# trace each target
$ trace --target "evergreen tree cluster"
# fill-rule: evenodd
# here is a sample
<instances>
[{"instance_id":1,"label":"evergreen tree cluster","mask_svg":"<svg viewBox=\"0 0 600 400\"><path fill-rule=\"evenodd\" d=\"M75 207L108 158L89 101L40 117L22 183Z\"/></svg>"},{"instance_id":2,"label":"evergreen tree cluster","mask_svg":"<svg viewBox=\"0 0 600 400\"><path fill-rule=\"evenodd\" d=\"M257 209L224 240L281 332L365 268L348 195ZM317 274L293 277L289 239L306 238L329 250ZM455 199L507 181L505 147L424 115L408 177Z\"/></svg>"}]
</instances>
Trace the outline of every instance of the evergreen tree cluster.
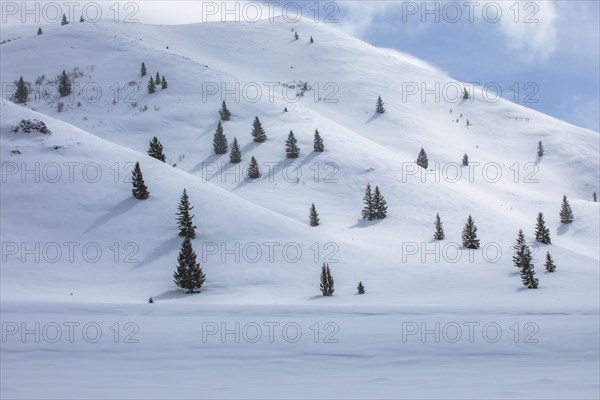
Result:
<instances>
[{"instance_id":1,"label":"evergreen tree cluster","mask_svg":"<svg viewBox=\"0 0 600 400\"><path fill-rule=\"evenodd\" d=\"M522 230L519 230L516 242L514 246L515 252L513 258L513 262L520 272L522 282L525 287L532 289L537 289L539 284L538 280L535 276L535 269L532 260L533 258L531 250L527 244Z\"/></svg>"},{"instance_id":2,"label":"evergreen tree cluster","mask_svg":"<svg viewBox=\"0 0 600 400\"><path fill-rule=\"evenodd\" d=\"M335 291L334 284L334 280L331 273L330 268L328 264L324 263L322 269L320 280L320 289L323 295L328 297L333 295Z\"/></svg>"},{"instance_id":3,"label":"evergreen tree cluster","mask_svg":"<svg viewBox=\"0 0 600 400\"><path fill-rule=\"evenodd\" d=\"M159 84L161 87L161 89L165 89L169 86L164 75L161 77L158 71L155 77L151 76L147 86L148 93L151 94L155 93ZM147 70L144 62L142 62L140 71L141 77L147 76Z\"/></svg>"},{"instance_id":4,"label":"evergreen tree cluster","mask_svg":"<svg viewBox=\"0 0 600 400\"><path fill-rule=\"evenodd\" d=\"M374 191L371 190L371 185L367 184L365 195L363 199L364 209L363 207L362 215L363 219L368 221L384 219L387 215L387 203L380 191L377 185Z\"/></svg>"}]
</instances>

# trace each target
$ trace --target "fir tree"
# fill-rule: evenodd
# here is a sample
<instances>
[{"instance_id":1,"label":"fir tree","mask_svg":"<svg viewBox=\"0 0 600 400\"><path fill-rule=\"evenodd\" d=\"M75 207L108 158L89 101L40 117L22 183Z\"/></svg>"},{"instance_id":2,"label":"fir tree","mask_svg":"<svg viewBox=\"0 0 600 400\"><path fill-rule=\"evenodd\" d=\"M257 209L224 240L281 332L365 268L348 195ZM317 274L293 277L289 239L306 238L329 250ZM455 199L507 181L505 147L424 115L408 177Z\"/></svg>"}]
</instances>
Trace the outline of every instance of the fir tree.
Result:
<instances>
[{"instance_id":1,"label":"fir tree","mask_svg":"<svg viewBox=\"0 0 600 400\"><path fill-rule=\"evenodd\" d=\"M287 113L288 111L287 107L284 107L284 112Z\"/></svg>"},{"instance_id":2,"label":"fir tree","mask_svg":"<svg viewBox=\"0 0 600 400\"><path fill-rule=\"evenodd\" d=\"M312 36L310 38L310 43L313 44L314 42L314 40Z\"/></svg>"},{"instance_id":3,"label":"fir tree","mask_svg":"<svg viewBox=\"0 0 600 400\"><path fill-rule=\"evenodd\" d=\"M357 288L358 294L365 294L365 289L363 284L361 283L363 282L359 282Z\"/></svg>"},{"instance_id":4,"label":"fir tree","mask_svg":"<svg viewBox=\"0 0 600 400\"><path fill-rule=\"evenodd\" d=\"M324 150L324 145L323 140L320 135L318 130L315 130L314 139L314 143L313 147L315 152L323 152Z\"/></svg>"},{"instance_id":5,"label":"fir tree","mask_svg":"<svg viewBox=\"0 0 600 400\"><path fill-rule=\"evenodd\" d=\"M221 121L219 121L213 139L213 146L215 154L220 155L227 153L228 147L228 142L226 137L223 132L223 127L222 129Z\"/></svg>"},{"instance_id":6,"label":"fir tree","mask_svg":"<svg viewBox=\"0 0 600 400\"><path fill-rule=\"evenodd\" d=\"M319 225L319 218L318 213L314 204L315 203L313 203L310 208L309 213L310 222L310 226L314 227Z\"/></svg>"},{"instance_id":7,"label":"fir tree","mask_svg":"<svg viewBox=\"0 0 600 400\"><path fill-rule=\"evenodd\" d=\"M560 217L561 223L565 224L569 224L573 222L574 218L574 216L571 208L568 202L566 195L564 195L562 201L560 213Z\"/></svg>"},{"instance_id":8,"label":"fir tree","mask_svg":"<svg viewBox=\"0 0 600 400\"><path fill-rule=\"evenodd\" d=\"M445 237L445 233L444 233L442 224L441 219L439 215L439 213L436 214L435 224L435 228L434 239L437 240L443 240Z\"/></svg>"},{"instance_id":9,"label":"fir tree","mask_svg":"<svg viewBox=\"0 0 600 400\"><path fill-rule=\"evenodd\" d=\"M197 256L193 249L191 241L189 238L185 238L182 244L178 258L178 264L174 273L174 283L179 287L187 291L187 293L193 293L199 290L205 281L205 276L199 264L196 260Z\"/></svg>"},{"instance_id":10,"label":"fir tree","mask_svg":"<svg viewBox=\"0 0 600 400\"><path fill-rule=\"evenodd\" d=\"M84 18L82 17L84 16L81 16L79 22L81 23L85 22Z\"/></svg>"},{"instance_id":11,"label":"fir tree","mask_svg":"<svg viewBox=\"0 0 600 400\"><path fill-rule=\"evenodd\" d=\"M468 166L469 164L469 159L467 154L465 153L462 160L462 165L464 166Z\"/></svg>"},{"instance_id":12,"label":"fir tree","mask_svg":"<svg viewBox=\"0 0 600 400\"><path fill-rule=\"evenodd\" d=\"M160 76L158 71L156 74L155 83L156 85L160 84L161 81Z\"/></svg>"},{"instance_id":13,"label":"fir tree","mask_svg":"<svg viewBox=\"0 0 600 400\"><path fill-rule=\"evenodd\" d=\"M477 228L470 214L469 215L465 226L462 233L462 237L463 247L470 249L478 249L480 245L480 241L477 237Z\"/></svg>"},{"instance_id":14,"label":"fir tree","mask_svg":"<svg viewBox=\"0 0 600 400\"><path fill-rule=\"evenodd\" d=\"M330 270L329 265L324 263L322 269L320 281L320 289L323 295L328 297L333 295L334 291L335 291L334 286L334 281Z\"/></svg>"},{"instance_id":15,"label":"fir tree","mask_svg":"<svg viewBox=\"0 0 600 400\"><path fill-rule=\"evenodd\" d=\"M260 178L261 174L261 172L257 161L254 156L251 159L248 169L247 176L248 179L256 179Z\"/></svg>"},{"instance_id":16,"label":"fir tree","mask_svg":"<svg viewBox=\"0 0 600 400\"><path fill-rule=\"evenodd\" d=\"M252 134L254 143L255 142L260 143L264 142L267 138L265 131L262 126L257 116L255 119L253 123L253 127Z\"/></svg>"},{"instance_id":17,"label":"fir tree","mask_svg":"<svg viewBox=\"0 0 600 400\"><path fill-rule=\"evenodd\" d=\"M187 193L186 189L184 189L178 206L178 210L176 214L177 218L176 218L180 232L179 231L179 236L189 239L195 239L195 231L196 227L193 223L194 215L190 213L193 209L193 206L191 206Z\"/></svg>"},{"instance_id":18,"label":"fir tree","mask_svg":"<svg viewBox=\"0 0 600 400\"><path fill-rule=\"evenodd\" d=\"M24 80L22 76L21 76L18 81L15 82L16 88L16 90L13 96L13 100L14 102L19 104L23 104L27 102L29 98L29 88L27 84Z\"/></svg>"},{"instance_id":19,"label":"fir tree","mask_svg":"<svg viewBox=\"0 0 600 400\"><path fill-rule=\"evenodd\" d=\"M377 114L381 114L385 113L386 109L385 111L383 100L382 102L381 96L379 96L376 103L376 112Z\"/></svg>"},{"instance_id":20,"label":"fir tree","mask_svg":"<svg viewBox=\"0 0 600 400\"><path fill-rule=\"evenodd\" d=\"M136 162L132 175L132 184L133 186L132 193L135 198L140 200L144 200L149 197L149 193L144 181L139 163L140 162Z\"/></svg>"},{"instance_id":21,"label":"fir tree","mask_svg":"<svg viewBox=\"0 0 600 400\"><path fill-rule=\"evenodd\" d=\"M219 112L221 120L224 121L229 121L231 117L231 113L230 112L227 108L225 101L223 101L222 104L222 106Z\"/></svg>"},{"instance_id":22,"label":"fir tree","mask_svg":"<svg viewBox=\"0 0 600 400\"><path fill-rule=\"evenodd\" d=\"M149 297L148 302L149 304L153 304L154 302L153 298L151 297Z\"/></svg>"},{"instance_id":23,"label":"fir tree","mask_svg":"<svg viewBox=\"0 0 600 400\"><path fill-rule=\"evenodd\" d=\"M293 133L293 131L290 131L288 138L286 142L286 157L290 159L293 159L298 158L300 150L297 144L297 141Z\"/></svg>"},{"instance_id":24,"label":"fir tree","mask_svg":"<svg viewBox=\"0 0 600 400\"><path fill-rule=\"evenodd\" d=\"M153 77L150 77L150 80L148 84L148 93L151 94L155 93L156 89L156 86Z\"/></svg>"},{"instance_id":25,"label":"fir tree","mask_svg":"<svg viewBox=\"0 0 600 400\"><path fill-rule=\"evenodd\" d=\"M597 196L596 192L594 192L592 198L593 198L593 202L597 202Z\"/></svg>"},{"instance_id":26,"label":"fir tree","mask_svg":"<svg viewBox=\"0 0 600 400\"><path fill-rule=\"evenodd\" d=\"M297 40L299 39L299 36L297 32L296 31L294 36L296 41Z\"/></svg>"},{"instance_id":27,"label":"fir tree","mask_svg":"<svg viewBox=\"0 0 600 400\"><path fill-rule=\"evenodd\" d=\"M520 229L515 243L513 247L514 251L513 260L514 265L520 271L522 268L522 262L523 254L525 246L527 246L523 231Z\"/></svg>"},{"instance_id":28,"label":"fir tree","mask_svg":"<svg viewBox=\"0 0 600 400\"><path fill-rule=\"evenodd\" d=\"M373 195L373 203L374 219L382 219L386 218L387 214L387 203L379 189L376 185Z\"/></svg>"},{"instance_id":29,"label":"fir tree","mask_svg":"<svg viewBox=\"0 0 600 400\"><path fill-rule=\"evenodd\" d=\"M545 225L544 217L542 212L538 212L537 221L535 229L535 237L538 242L545 244L551 244L550 231Z\"/></svg>"},{"instance_id":30,"label":"fir tree","mask_svg":"<svg viewBox=\"0 0 600 400\"><path fill-rule=\"evenodd\" d=\"M548 251L546 255L546 260L544 265L547 272L553 272L556 270L556 266L552 257Z\"/></svg>"},{"instance_id":31,"label":"fir tree","mask_svg":"<svg viewBox=\"0 0 600 400\"><path fill-rule=\"evenodd\" d=\"M167 82L164 75L163 76L161 82L161 87L162 89L166 89L168 86Z\"/></svg>"},{"instance_id":32,"label":"fir tree","mask_svg":"<svg viewBox=\"0 0 600 400\"><path fill-rule=\"evenodd\" d=\"M58 90L60 97L65 97L70 95L72 91L71 87L71 81L68 75L64 69L61 74L58 77Z\"/></svg>"},{"instance_id":33,"label":"fir tree","mask_svg":"<svg viewBox=\"0 0 600 400\"><path fill-rule=\"evenodd\" d=\"M42 35L43 32L42 31L41 27L39 27L37 33L37 35Z\"/></svg>"},{"instance_id":34,"label":"fir tree","mask_svg":"<svg viewBox=\"0 0 600 400\"><path fill-rule=\"evenodd\" d=\"M236 137L235 136L231 147L230 156L230 162L234 164L240 163L242 159L241 150Z\"/></svg>"},{"instance_id":35,"label":"fir tree","mask_svg":"<svg viewBox=\"0 0 600 400\"><path fill-rule=\"evenodd\" d=\"M522 249L521 262L521 279L524 286L531 289L537 289L539 283L537 278L535 278L535 273L534 266L532 262L532 256L530 248L525 244Z\"/></svg>"},{"instance_id":36,"label":"fir tree","mask_svg":"<svg viewBox=\"0 0 600 400\"><path fill-rule=\"evenodd\" d=\"M162 145L156 136L154 136L151 140L149 145L148 154L149 155L154 158L163 162L165 162L166 158L163 152L163 147Z\"/></svg>"},{"instance_id":37,"label":"fir tree","mask_svg":"<svg viewBox=\"0 0 600 400\"><path fill-rule=\"evenodd\" d=\"M428 168L428 158L424 149L422 147L416 161L417 165L418 165L423 168L426 169Z\"/></svg>"},{"instance_id":38,"label":"fir tree","mask_svg":"<svg viewBox=\"0 0 600 400\"><path fill-rule=\"evenodd\" d=\"M69 24L68 20L65 14L63 14L61 22L61 26L62 24L63 26Z\"/></svg>"},{"instance_id":39,"label":"fir tree","mask_svg":"<svg viewBox=\"0 0 600 400\"><path fill-rule=\"evenodd\" d=\"M147 72L146 67L144 62L142 62L141 67L141 77L142 77L146 76Z\"/></svg>"},{"instance_id":40,"label":"fir tree","mask_svg":"<svg viewBox=\"0 0 600 400\"><path fill-rule=\"evenodd\" d=\"M363 207L362 216L365 221L366 220L370 221L374 219L374 204L373 197L370 184L367 184L365 195L363 199L364 209Z\"/></svg>"},{"instance_id":41,"label":"fir tree","mask_svg":"<svg viewBox=\"0 0 600 400\"><path fill-rule=\"evenodd\" d=\"M468 100L470 96L469 93L466 88L463 88L463 100Z\"/></svg>"},{"instance_id":42,"label":"fir tree","mask_svg":"<svg viewBox=\"0 0 600 400\"><path fill-rule=\"evenodd\" d=\"M542 157L544 154L544 149L541 141L539 141L538 144L538 148L537 153L538 157Z\"/></svg>"}]
</instances>

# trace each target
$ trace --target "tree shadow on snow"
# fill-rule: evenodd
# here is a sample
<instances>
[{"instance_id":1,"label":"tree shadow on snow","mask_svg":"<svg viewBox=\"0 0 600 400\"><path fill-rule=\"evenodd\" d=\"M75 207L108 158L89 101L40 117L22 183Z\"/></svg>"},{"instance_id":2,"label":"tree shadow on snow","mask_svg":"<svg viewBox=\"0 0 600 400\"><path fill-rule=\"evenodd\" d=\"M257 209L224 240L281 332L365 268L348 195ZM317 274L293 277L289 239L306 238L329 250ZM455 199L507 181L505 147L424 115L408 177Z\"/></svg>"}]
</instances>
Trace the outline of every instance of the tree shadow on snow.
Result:
<instances>
[{"instance_id":1,"label":"tree shadow on snow","mask_svg":"<svg viewBox=\"0 0 600 400\"><path fill-rule=\"evenodd\" d=\"M141 261L130 269L133 270L140 268L148 264L153 261L158 259L177 250L181 245L183 238L177 236L166 240L156 248ZM175 257L172 261L173 270L176 265L176 261Z\"/></svg>"},{"instance_id":2,"label":"tree shadow on snow","mask_svg":"<svg viewBox=\"0 0 600 400\"><path fill-rule=\"evenodd\" d=\"M557 229L557 235L561 236L562 235L566 234L568 232L570 225L571 224L561 224Z\"/></svg>"},{"instance_id":3,"label":"tree shadow on snow","mask_svg":"<svg viewBox=\"0 0 600 400\"><path fill-rule=\"evenodd\" d=\"M213 153L206 158L206 159L199 163L195 166L189 171L187 171L191 174L194 174L204 169L205 164L211 164L216 162L221 156Z\"/></svg>"},{"instance_id":4,"label":"tree shadow on snow","mask_svg":"<svg viewBox=\"0 0 600 400\"><path fill-rule=\"evenodd\" d=\"M157 301L158 300L164 300L179 299L184 298L191 295L191 294L186 293L182 290L170 290L162 293L156 296L153 296L153 300Z\"/></svg>"},{"instance_id":5,"label":"tree shadow on snow","mask_svg":"<svg viewBox=\"0 0 600 400\"><path fill-rule=\"evenodd\" d=\"M131 197L121 201L114 206L105 214L94 221L91 226L86 229L83 234L86 234L109 222L111 220L123 214L131 209L136 205L140 203L140 200Z\"/></svg>"},{"instance_id":6,"label":"tree shadow on snow","mask_svg":"<svg viewBox=\"0 0 600 400\"><path fill-rule=\"evenodd\" d=\"M368 124L379 118L382 115L377 113L372 113L374 114L372 115L367 119L366 123Z\"/></svg>"},{"instance_id":7,"label":"tree shadow on snow","mask_svg":"<svg viewBox=\"0 0 600 400\"><path fill-rule=\"evenodd\" d=\"M360 219L353 225L349 227L349 229L358 228L364 228L369 227L380 223L384 220L377 220L369 221Z\"/></svg>"}]
</instances>

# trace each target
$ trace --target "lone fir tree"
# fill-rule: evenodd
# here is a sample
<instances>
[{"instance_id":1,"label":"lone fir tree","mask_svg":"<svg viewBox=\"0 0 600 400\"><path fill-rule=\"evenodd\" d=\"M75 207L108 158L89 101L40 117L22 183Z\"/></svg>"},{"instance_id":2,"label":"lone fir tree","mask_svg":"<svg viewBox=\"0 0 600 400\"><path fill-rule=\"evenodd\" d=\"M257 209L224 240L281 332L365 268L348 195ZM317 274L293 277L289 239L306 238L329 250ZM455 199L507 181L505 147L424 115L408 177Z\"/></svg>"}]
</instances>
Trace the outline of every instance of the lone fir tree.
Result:
<instances>
[{"instance_id":1,"label":"lone fir tree","mask_svg":"<svg viewBox=\"0 0 600 400\"><path fill-rule=\"evenodd\" d=\"M562 200L561 209L559 214L560 216L561 223L565 224L569 224L573 222L574 218L574 216L572 210L568 201L566 195L564 195Z\"/></svg>"},{"instance_id":2,"label":"lone fir tree","mask_svg":"<svg viewBox=\"0 0 600 400\"><path fill-rule=\"evenodd\" d=\"M159 85L161 81L160 77L159 72L156 73L155 84L158 85Z\"/></svg>"},{"instance_id":3,"label":"lone fir tree","mask_svg":"<svg viewBox=\"0 0 600 400\"><path fill-rule=\"evenodd\" d=\"M176 218L179 229L179 236L189 239L195 239L196 232L195 231L196 227L193 223L194 215L190 213L193 209L193 206L191 206L188 195L186 189L184 189L178 206L178 210L176 214L177 218Z\"/></svg>"},{"instance_id":4,"label":"lone fir tree","mask_svg":"<svg viewBox=\"0 0 600 400\"><path fill-rule=\"evenodd\" d=\"M69 76L68 75L64 69L61 74L58 77L58 90L60 97L65 97L70 95L72 91L71 81Z\"/></svg>"},{"instance_id":5,"label":"lone fir tree","mask_svg":"<svg viewBox=\"0 0 600 400\"><path fill-rule=\"evenodd\" d=\"M42 35L43 32L42 31L41 27L39 27L37 33L37 35Z\"/></svg>"},{"instance_id":6,"label":"lone fir tree","mask_svg":"<svg viewBox=\"0 0 600 400\"><path fill-rule=\"evenodd\" d=\"M295 32L294 36L296 41L297 40L299 39L299 36L297 32Z\"/></svg>"},{"instance_id":7,"label":"lone fir tree","mask_svg":"<svg viewBox=\"0 0 600 400\"><path fill-rule=\"evenodd\" d=\"M538 144L538 148L537 153L538 157L542 157L544 154L544 149L541 141L539 141Z\"/></svg>"},{"instance_id":8,"label":"lone fir tree","mask_svg":"<svg viewBox=\"0 0 600 400\"><path fill-rule=\"evenodd\" d=\"M166 80L164 75L163 74L161 81L161 89L167 89L168 85L167 81Z\"/></svg>"},{"instance_id":9,"label":"lone fir tree","mask_svg":"<svg viewBox=\"0 0 600 400\"><path fill-rule=\"evenodd\" d=\"M475 224L471 215L469 215L465 226L462 233L462 243L464 248L471 249L478 249L480 246L480 242L477 236L477 228Z\"/></svg>"},{"instance_id":10,"label":"lone fir tree","mask_svg":"<svg viewBox=\"0 0 600 400\"><path fill-rule=\"evenodd\" d=\"M323 152L324 150L324 143L322 138L320 135L318 130L315 130L313 147L315 152Z\"/></svg>"},{"instance_id":11,"label":"lone fir tree","mask_svg":"<svg viewBox=\"0 0 600 400\"><path fill-rule=\"evenodd\" d=\"M141 200L146 200L149 196L149 192L147 187L145 184L139 163L140 162L136 162L132 175L132 193L135 198Z\"/></svg>"},{"instance_id":12,"label":"lone fir tree","mask_svg":"<svg viewBox=\"0 0 600 400\"><path fill-rule=\"evenodd\" d=\"M322 269L320 280L320 289L323 295L328 297L333 295L334 291L335 291L334 286L334 281L328 264L324 263Z\"/></svg>"},{"instance_id":13,"label":"lone fir tree","mask_svg":"<svg viewBox=\"0 0 600 400\"><path fill-rule=\"evenodd\" d=\"M381 96L379 96L376 103L376 112L377 114L381 114L385 113L384 103L383 102Z\"/></svg>"},{"instance_id":14,"label":"lone fir tree","mask_svg":"<svg viewBox=\"0 0 600 400\"><path fill-rule=\"evenodd\" d=\"M310 208L309 212L310 226L314 227L318 226L320 221L319 218L318 213L314 204L315 203L313 203Z\"/></svg>"},{"instance_id":15,"label":"lone fir tree","mask_svg":"<svg viewBox=\"0 0 600 400\"><path fill-rule=\"evenodd\" d=\"M312 36L310 38L310 43L313 44L314 42L314 40Z\"/></svg>"},{"instance_id":16,"label":"lone fir tree","mask_svg":"<svg viewBox=\"0 0 600 400\"><path fill-rule=\"evenodd\" d=\"M149 146L149 148L147 153L152 157L163 162L165 162L166 158L163 152L163 146L156 136L154 136L151 140Z\"/></svg>"},{"instance_id":17,"label":"lone fir tree","mask_svg":"<svg viewBox=\"0 0 600 400\"><path fill-rule=\"evenodd\" d=\"M522 259L523 255L524 247L527 246L524 234L521 228L518 233L516 241L513 246L514 254L512 258L515 266L520 271L522 268Z\"/></svg>"},{"instance_id":18,"label":"lone fir tree","mask_svg":"<svg viewBox=\"0 0 600 400\"><path fill-rule=\"evenodd\" d=\"M469 93L466 88L463 88L463 100L468 100L470 96Z\"/></svg>"},{"instance_id":19,"label":"lone fir tree","mask_svg":"<svg viewBox=\"0 0 600 400\"><path fill-rule=\"evenodd\" d=\"M546 271L551 273L555 271L556 270L556 266L552 257L548 251L546 255L546 260L544 265L546 270Z\"/></svg>"},{"instance_id":20,"label":"lone fir tree","mask_svg":"<svg viewBox=\"0 0 600 400\"><path fill-rule=\"evenodd\" d=\"M373 219L382 219L386 218L387 214L387 203L380 191L378 186L376 186L372 196L373 212Z\"/></svg>"},{"instance_id":21,"label":"lone fir tree","mask_svg":"<svg viewBox=\"0 0 600 400\"><path fill-rule=\"evenodd\" d=\"M142 77L146 76L147 72L146 67L144 62L142 62L141 67L141 71L140 69L141 74L141 78Z\"/></svg>"},{"instance_id":22,"label":"lone fir tree","mask_svg":"<svg viewBox=\"0 0 600 400\"><path fill-rule=\"evenodd\" d=\"M16 90L13 96L13 100L14 102L19 104L23 104L27 102L29 98L29 88L27 84L24 80L22 76L21 76L18 81L15 82L16 88Z\"/></svg>"},{"instance_id":23,"label":"lone fir tree","mask_svg":"<svg viewBox=\"0 0 600 400\"><path fill-rule=\"evenodd\" d=\"M148 89L148 93L151 94L155 93L156 89L156 85L154 81L153 77L150 77L150 78L147 89Z\"/></svg>"},{"instance_id":24,"label":"lone fir tree","mask_svg":"<svg viewBox=\"0 0 600 400\"><path fill-rule=\"evenodd\" d=\"M69 22L65 14L63 14L61 22L61 26L62 24L63 26L69 24Z\"/></svg>"},{"instance_id":25,"label":"lone fir tree","mask_svg":"<svg viewBox=\"0 0 600 400\"><path fill-rule=\"evenodd\" d=\"M79 22L82 23L86 21L84 19L83 16L80 16L80 18Z\"/></svg>"},{"instance_id":26,"label":"lone fir tree","mask_svg":"<svg viewBox=\"0 0 600 400\"><path fill-rule=\"evenodd\" d=\"M213 139L213 147L215 154L220 155L227 153L228 147L228 142L226 137L224 134L222 126L219 120Z\"/></svg>"},{"instance_id":27,"label":"lone fir tree","mask_svg":"<svg viewBox=\"0 0 600 400\"><path fill-rule=\"evenodd\" d=\"M261 177L261 173L260 168L257 161L253 155L252 157L248 168L247 175L247 179L257 179Z\"/></svg>"},{"instance_id":28,"label":"lone fir tree","mask_svg":"<svg viewBox=\"0 0 600 400\"><path fill-rule=\"evenodd\" d=\"M253 128L252 132L253 140L254 142L261 143L267 140L267 138L266 134L258 117L255 117L255 119L253 123Z\"/></svg>"},{"instance_id":29,"label":"lone fir tree","mask_svg":"<svg viewBox=\"0 0 600 400\"><path fill-rule=\"evenodd\" d=\"M197 257L195 252L193 249L191 241L189 238L185 238L182 244L178 257L178 264L174 273L174 283L179 287L187 291L185 293L194 293L200 290L205 281L206 277L197 261Z\"/></svg>"},{"instance_id":30,"label":"lone fir tree","mask_svg":"<svg viewBox=\"0 0 600 400\"><path fill-rule=\"evenodd\" d=\"M229 121L231 117L231 113L227 108L225 100L224 102L223 100L221 109L219 111L220 119L223 121Z\"/></svg>"},{"instance_id":31,"label":"lone fir tree","mask_svg":"<svg viewBox=\"0 0 600 400\"><path fill-rule=\"evenodd\" d=\"M428 167L428 158L426 153L424 149L422 147L416 160L416 164L425 169L429 168Z\"/></svg>"},{"instance_id":32,"label":"lone fir tree","mask_svg":"<svg viewBox=\"0 0 600 400\"><path fill-rule=\"evenodd\" d=\"M443 228L441 220L439 213L436 213L434 239L437 240L442 240L445 238L445 234Z\"/></svg>"},{"instance_id":33,"label":"lone fir tree","mask_svg":"<svg viewBox=\"0 0 600 400\"><path fill-rule=\"evenodd\" d=\"M522 248L520 259L520 265L521 279L524 286L531 289L537 289L539 283L537 278L535 278L535 273L534 266L532 262L533 257L530 249L528 245L524 244Z\"/></svg>"},{"instance_id":34,"label":"lone fir tree","mask_svg":"<svg viewBox=\"0 0 600 400\"><path fill-rule=\"evenodd\" d=\"M359 283L358 282L357 291L359 295L361 294L365 294L365 290L364 286L361 281Z\"/></svg>"},{"instance_id":35,"label":"lone fir tree","mask_svg":"<svg viewBox=\"0 0 600 400\"><path fill-rule=\"evenodd\" d=\"M463 156L462 161L462 165L464 166L468 166L469 164L469 159L467 154L465 153Z\"/></svg>"},{"instance_id":36,"label":"lone fir tree","mask_svg":"<svg viewBox=\"0 0 600 400\"><path fill-rule=\"evenodd\" d=\"M234 164L240 163L242 159L241 150L238 142L236 137L235 136L231 147L230 156L230 162Z\"/></svg>"},{"instance_id":37,"label":"lone fir tree","mask_svg":"<svg viewBox=\"0 0 600 400\"><path fill-rule=\"evenodd\" d=\"M542 212L539 212L537 218L535 230L535 237L538 242L545 244L551 244L550 231L546 226Z\"/></svg>"},{"instance_id":38,"label":"lone fir tree","mask_svg":"<svg viewBox=\"0 0 600 400\"><path fill-rule=\"evenodd\" d=\"M364 220L366 220L370 221L374 219L374 213L373 196L370 184L367 184L366 190L364 195L363 200L364 207L362 211L362 216Z\"/></svg>"},{"instance_id":39,"label":"lone fir tree","mask_svg":"<svg viewBox=\"0 0 600 400\"><path fill-rule=\"evenodd\" d=\"M597 196L596 192L593 192L592 198L593 200L593 202L597 202Z\"/></svg>"},{"instance_id":40,"label":"lone fir tree","mask_svg":"<svg viewBox=\"0 0 600 400\"><path fill-rule=\"evenodd\" d=\"M297 144L297 141L292 130L290 132L286 141L286 145L285 149L286 153L286 157L289 159L294 159L299 157L299 154L300 150Z\"/></svg>"}]
</instances>

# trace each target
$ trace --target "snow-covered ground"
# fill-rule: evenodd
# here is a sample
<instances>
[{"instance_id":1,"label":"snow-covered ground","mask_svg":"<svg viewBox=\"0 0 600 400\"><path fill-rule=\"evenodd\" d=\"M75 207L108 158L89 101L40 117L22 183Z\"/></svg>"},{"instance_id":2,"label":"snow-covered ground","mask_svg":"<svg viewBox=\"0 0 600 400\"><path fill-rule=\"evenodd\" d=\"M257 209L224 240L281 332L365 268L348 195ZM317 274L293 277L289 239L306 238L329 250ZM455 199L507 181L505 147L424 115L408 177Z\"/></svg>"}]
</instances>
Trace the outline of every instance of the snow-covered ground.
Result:
<instances>
[{"instance_id":1,"label":"snow-covered ground","mask_svg":"<svg viewBox=\"0 0 600 400\"><path fill-rule=\"evenodd\" d=\"M2 80L49 78L78 67L75 91L58 113L57 103L34 97L25 107L2 100L0 132L2 168L1 213L2 398L213 398L342 398L597 398L599 394L599 204L591 201L593 192L599 192L599 135L503 100L492 102L478 89L471 89L472 99L463 102L452 92L463 85L411 58L371 46L319 23L274 21L255 24L212 23L177 26L103 23L45 27L43 36L22 28L3 29L1 38L22 37L0 46ZM198 235L193 244L207 278L201 294L185 295L171 282L181 242L174 219L182 189L186 188L193 204ZM553 245L533 245L539 290L524 289L512 260L512 245L520 228L531 243L537 215L544 212ZM260 182L246 182L240 169L212 153L212 140L222 99L234 115L222 125L230 143L235 135L242 146L243 166L254 155L264 169ZM389 205L388 218L373 223L360 220L366 183L379 186ZM139 161L151 195L145 202L132 199L129 177L134 162ZM462 229L469 213L475 220L483 249L472 251L460 248ZM337 288L333 297L320 296L319 275L323 261L330 264ZM12 132L22 119L44 120L52 134ZM157 136L165 146L166 165L145 155L151 136ZM294 163L285 159L284 141L293 129L302 151ZM562 195L567 195L576 217L573 225L562 225L558 217ZM250 133L254 116L260 117L269 138L264 144L253 144ZM158 72L166 77L169 88L148 95L147 80ZM433 243L433 220L440 212L447 240ZM295 99L296 88L283 91L282 84L305 82L314 89ZM428 152L430 172L424 173L414 162L422 146ZM326 152L318 154L311 151L314 129L324 137ZM318 209L322 225L310 228L307 213L312 202ZM544 273L543 258L549 250L559 267L555 273ZM373 114L378 95L385 101L386 114ZM439 83L440 99L422 93ZM366 295L355 295L358 281L365 283ZM540 160L535 151L540 139L546 152ZM470 167L459 167L464 153L469 154ZM140 79L140 63L145 62L149 75ZM103 329L96 343L92 343L96 329ZM296 42L291 27L301 35Z\"/></svg>"}]
</instances>

